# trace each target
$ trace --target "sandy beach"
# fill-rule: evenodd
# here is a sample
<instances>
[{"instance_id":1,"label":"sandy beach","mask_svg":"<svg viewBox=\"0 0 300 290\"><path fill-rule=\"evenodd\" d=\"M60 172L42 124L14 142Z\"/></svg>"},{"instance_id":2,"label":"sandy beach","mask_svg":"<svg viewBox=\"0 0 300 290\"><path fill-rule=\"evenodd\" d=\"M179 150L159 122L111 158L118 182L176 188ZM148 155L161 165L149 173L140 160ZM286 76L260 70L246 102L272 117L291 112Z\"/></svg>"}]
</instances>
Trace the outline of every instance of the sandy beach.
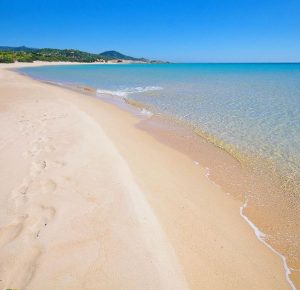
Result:
<instances>
[{"instance_id":1,"label":"sandy beach","mask_svg":"<svg viewBox=\"0 0 300 290\"><path fill-rule=\"evenodd\" d=\"M1 168L0 197L0 289L12 288L33 290L44 289L183 289L291 289L286 277L281 258L258 240L253 230L240 214L241 202L233 198L207 177L207 169L194 162L185 154L159 141L146 131L138 128L139 119L114 105L85 94L37 81L7 69L19 67L23 64L4 65L0 65L0 164ZM45 65L41 62L32 65Z\"/></svg>"}]
</instances>

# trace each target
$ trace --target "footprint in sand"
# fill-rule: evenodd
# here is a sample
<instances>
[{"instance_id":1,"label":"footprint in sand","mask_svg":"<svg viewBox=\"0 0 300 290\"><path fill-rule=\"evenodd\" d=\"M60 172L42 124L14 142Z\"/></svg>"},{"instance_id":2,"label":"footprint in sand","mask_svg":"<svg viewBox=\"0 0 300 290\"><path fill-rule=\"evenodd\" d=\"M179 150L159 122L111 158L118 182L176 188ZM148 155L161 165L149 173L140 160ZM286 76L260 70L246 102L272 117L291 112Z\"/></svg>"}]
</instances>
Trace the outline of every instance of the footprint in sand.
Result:
<instances>
[{"instance_id":1,"label":"footprint in sand","mask_svg":"<svg viewBox=\"0 0 300 290\"><path fill-rule=\"evenodd\" d=\"M27 159L31 157L35 157L40 151L41 150L37 147L40 146L34 143L28 150L23 152L22 154L23 158Z\"/></svg>"},{"instance_id":2,"label":"footprint in sand","mask_svg":"<svg viewBox=\"0 0 300 290\"><path fill-rule=\"evenodd\" d=\"M51 206L46 206L42 205L40 206L43 211L43 215L44 221L49 221L53 219L56 213L56 209L55 208ZM44 223L45 225L45 222Z\"/></svg>"},{"instance_id":3,"label":"footprint in sand","mask_svg":"<svg viewBox=\"0 0 300 290\"><path fill-rule=\"evenodd\" d=\"M24 158L35 157L39 155L42 151L51 152L55 150L55 148L51 145L48 144L50 139L52 139L50 137L46 136L44 131L42 131L37 134L40 136L40 137L32 142L29 150L23 152L23 156Z\"/></svg>"},{"instance_id":4,"label":"footprint in sand","mask_svg":"<svg viewBox=\"0 0 300 290\"><path fill-rule=\"evenodd\" d=\"M54 217L56 213L56 209L54 207L41 205L40 208L42 211L39 221L33 225L32 230L35 234L35 237L39 239L44 229L50 222Z\"/></svg>"},{"instance_id":5,"label":"footprint in sand","mask_svg":"<svg viewBox=\"0 0 300 290\"><path fill-rule=\"evenodd\" d=\"M9 261L9 264L7 273L3 273L2 281L4 285L4 289L9 289L13 285L18 289L25 289L32 279L36 270L36 265L39 258L41 254L41 249L37 247L28 247L27 251L25 251L20 255L16 258Z\"/></svg>"},{"instance_id":6,"label":"footprint in sand","mask_svg":"<svg viewBox=\"0 0 300 290\"><path fill-rule=\"evenodd\" d=\"M41 188L42 193L45 194L49 194L53 193L56 189L57 185L53 180L49 179L45 180L43 180L40 182Z\"/></svg>"},{"instance_id":7,"label":"footprint in sand","mask_svg":"<svg viewBox=\"0 0 300 290\"><path fill-rule=\"evenodd\" d=\"M57 149L52 145L51 144L49 145L50 144L46 145L45 146L44 150L45 148L45 152L49 153L54 151Z\"/></svg>"},{"instance_id":8,"label":"footprint in sand","mask_svg":"<svg viewBox=\"0 0 300 290\"><path fill-rule=\"evenodd\" d=\"M29 187L29 183L28 181L24 181L21 185L21 186L16 189L16 191L15 191L17 196L24 195L26 195Z\"/></svg>"},{"instance_id":9,"label":"footprint in sand","mask_svg":"<svg viewBox=\"0 0 300 290\"><path fill-rule=\"evenodd\" d=\"M44 160L38 160L40 161L33 162L31 167L30 170L30 175L24 179L21 185L13 190L12 195L12 197L15 201L15 209L19 209L26 203L28 199L27 194L30 186L41 172L47 167L47 162ZM51 180L47 180L43 182L42 181L41 188L43 193L52 193L56 188L56 183Z\"/></svg>"},{"instance_id":10,"label":"footprint in sand","mask_svg":"<svg viewBox=\"0 0 300 290\"><path fill-rule=\"evenodd\" d=\"M22 230L24 225L24 220L27 218L25 217L20 217L22 218L18 218L18 220L6 226L0 228L0 247L2 247L5 245L18 237Z\"/></svg>"},{"instance_id":11,"label":"footprint in sand","mask_svg":"<svg viewBox=\"0 0 300 290\"><path fill-rule=\"evenodd\" d=\"M11 196L11 198L14 202L14 206L17 212L18 211L21 210L20 209L26 202L28 200L27 195L31 181L32 180L28 180L28 178L25 178L21 185L13 190Z\"/></svg>"},{"instance_id":12,"label":"footprint in sand","mask_svg":"<svg viewBox=\"0 0 300 290\"><path fill-rule=\"evenodd\" d=\"M39 160L34 162L33 161L30 171L30 176L33 178L37 177L37 175L38 175L46 168L47 164L45 160Z\"/></svg>"}]
</instances>

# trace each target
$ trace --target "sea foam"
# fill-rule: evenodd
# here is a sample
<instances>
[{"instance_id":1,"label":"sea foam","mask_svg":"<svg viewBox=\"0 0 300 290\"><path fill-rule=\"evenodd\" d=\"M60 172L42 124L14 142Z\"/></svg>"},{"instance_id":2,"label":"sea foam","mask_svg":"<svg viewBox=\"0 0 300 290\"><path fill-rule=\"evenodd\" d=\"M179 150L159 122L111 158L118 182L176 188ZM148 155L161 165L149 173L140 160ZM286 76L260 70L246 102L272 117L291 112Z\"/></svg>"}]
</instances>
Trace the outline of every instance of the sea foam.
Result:
<instances>
[{"instance_id":1,"label":"sea foam","mask_svg":"<svg viewBox=\"0 0 300 290\"><path fill-rule=\"evenodd\" d=\"M153 112L150 111L144 108L142 108L140 112L141 115L146 115L144 116L150 117L154 115Z\"/></svg>"},{"instance_id":2,"label":"sea foam","mask_svg":"<svg viewBox=\"0 0 300 290\"><path fill-rule=\"evenodd\" d=\"M290 286L293 290L297 290L296 287L290 277L291 272L291 268L288 266L286 257L273 248L271 245L266 242L265 237L266 239L266 234L261 231L244 213L244 210L247 206L248 200L246 200L244 204L240 207L240 214L243 218L250 226L253 230L258 240L264 244L266 246L273 252L281 258L283 266L285 271L285 275L286 279Z\"/></svg>"},{"instance_id":3,"label":"sea foam","mask_svg":"<svg viewBox=\"0 0 300 290\"><path fill-rule=\"evenodd\" d=\"M127 98L128 95L138 93L142 93L150 91L156 91L161 90L164 88L157 86L148 86L142 87L138 86L138 87L129 88L125 88L121 90L111 90L97 89L97 93L101 95L110 95L119 97L123 98Z\"/></svg>"}]
</instances>

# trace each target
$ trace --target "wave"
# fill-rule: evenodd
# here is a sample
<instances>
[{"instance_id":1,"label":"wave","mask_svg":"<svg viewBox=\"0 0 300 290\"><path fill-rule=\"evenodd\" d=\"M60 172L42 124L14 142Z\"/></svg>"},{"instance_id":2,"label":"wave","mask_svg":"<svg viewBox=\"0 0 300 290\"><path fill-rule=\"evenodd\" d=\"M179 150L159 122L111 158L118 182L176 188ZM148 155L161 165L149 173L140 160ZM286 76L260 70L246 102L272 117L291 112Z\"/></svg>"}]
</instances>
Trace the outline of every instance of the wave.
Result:
<instances>
[{"instance_id":1,"label":"wave","mask_svg":"<svg viewBox=\"0 0 300 290\"><path fill-rule=\"evenodd\" d=\"M273 248L270 244L266 242L266 234L261 231L244 213L245 208L247 207L248 202L247 198L244 203L240 208L240 214L243 218L250 226L253 230L258 240L264 244L266 246L273 252L280 257L285 271L285 277L287 281L292 289L293 290L297 290L296 287L290 277L291 273L292 273L292 269L288 266L286 257Z\"/></svg>"},{"instance_id":2,"label":"wave","mask_svg":"<svg viewBox=\"0 0 300 290\"><path fill-rule=\"evenodd\" d=\"M153 112L150 111L144 108L142 108L140 112L141 115L146 115L144 116L150 117L154 115Z\"/></svg>"},{"instance_id":3,"label":"wave","mask_svg":"<svg viewBox=\"0 0 300 290\"><path fill-rule=\"evenodd\" d=\"M138 86L140 87L128 88L127 88L120 90L111 90L97 89L97 94L110 95L119 97L124 98L128 98L126 97L130 94L138 93L142 93L150 91L154 91L161 90L164 88L157 86L150 86L142 87Z\"/></svg>"}]
</instances>

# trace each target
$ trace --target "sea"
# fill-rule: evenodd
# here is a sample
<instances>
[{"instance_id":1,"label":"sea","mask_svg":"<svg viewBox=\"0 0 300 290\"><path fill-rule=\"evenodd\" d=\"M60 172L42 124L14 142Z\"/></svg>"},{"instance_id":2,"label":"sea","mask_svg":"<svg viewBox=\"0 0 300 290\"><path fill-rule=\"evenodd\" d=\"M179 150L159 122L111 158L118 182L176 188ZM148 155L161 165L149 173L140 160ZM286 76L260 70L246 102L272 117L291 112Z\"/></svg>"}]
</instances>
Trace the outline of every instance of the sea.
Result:
<instances>
[{"instance_id":1,"label":"sea","mask_svg":"<svg viewBox=\"0 0 300 290\"><path fill-rule=\"evenodd\" d=\"M287 259L289 276L295 275L300 266L300 64L296 63L179 63L172 64L115 64L99 65L95 64L47 66L21 68L21 72L37 79L53 82L62 85L94 88L98 97L104 96L114 99L122 100L137 106L150 117L155 116L165 116L177 123L181 123L187 126L201 138L220 148L237 160L241 167L251 174L251 183L245 186L239 197L245 204L252 205L249 215L252 221L256 221L264 235L264 240Z\"/></svg>"}]
</instances>

